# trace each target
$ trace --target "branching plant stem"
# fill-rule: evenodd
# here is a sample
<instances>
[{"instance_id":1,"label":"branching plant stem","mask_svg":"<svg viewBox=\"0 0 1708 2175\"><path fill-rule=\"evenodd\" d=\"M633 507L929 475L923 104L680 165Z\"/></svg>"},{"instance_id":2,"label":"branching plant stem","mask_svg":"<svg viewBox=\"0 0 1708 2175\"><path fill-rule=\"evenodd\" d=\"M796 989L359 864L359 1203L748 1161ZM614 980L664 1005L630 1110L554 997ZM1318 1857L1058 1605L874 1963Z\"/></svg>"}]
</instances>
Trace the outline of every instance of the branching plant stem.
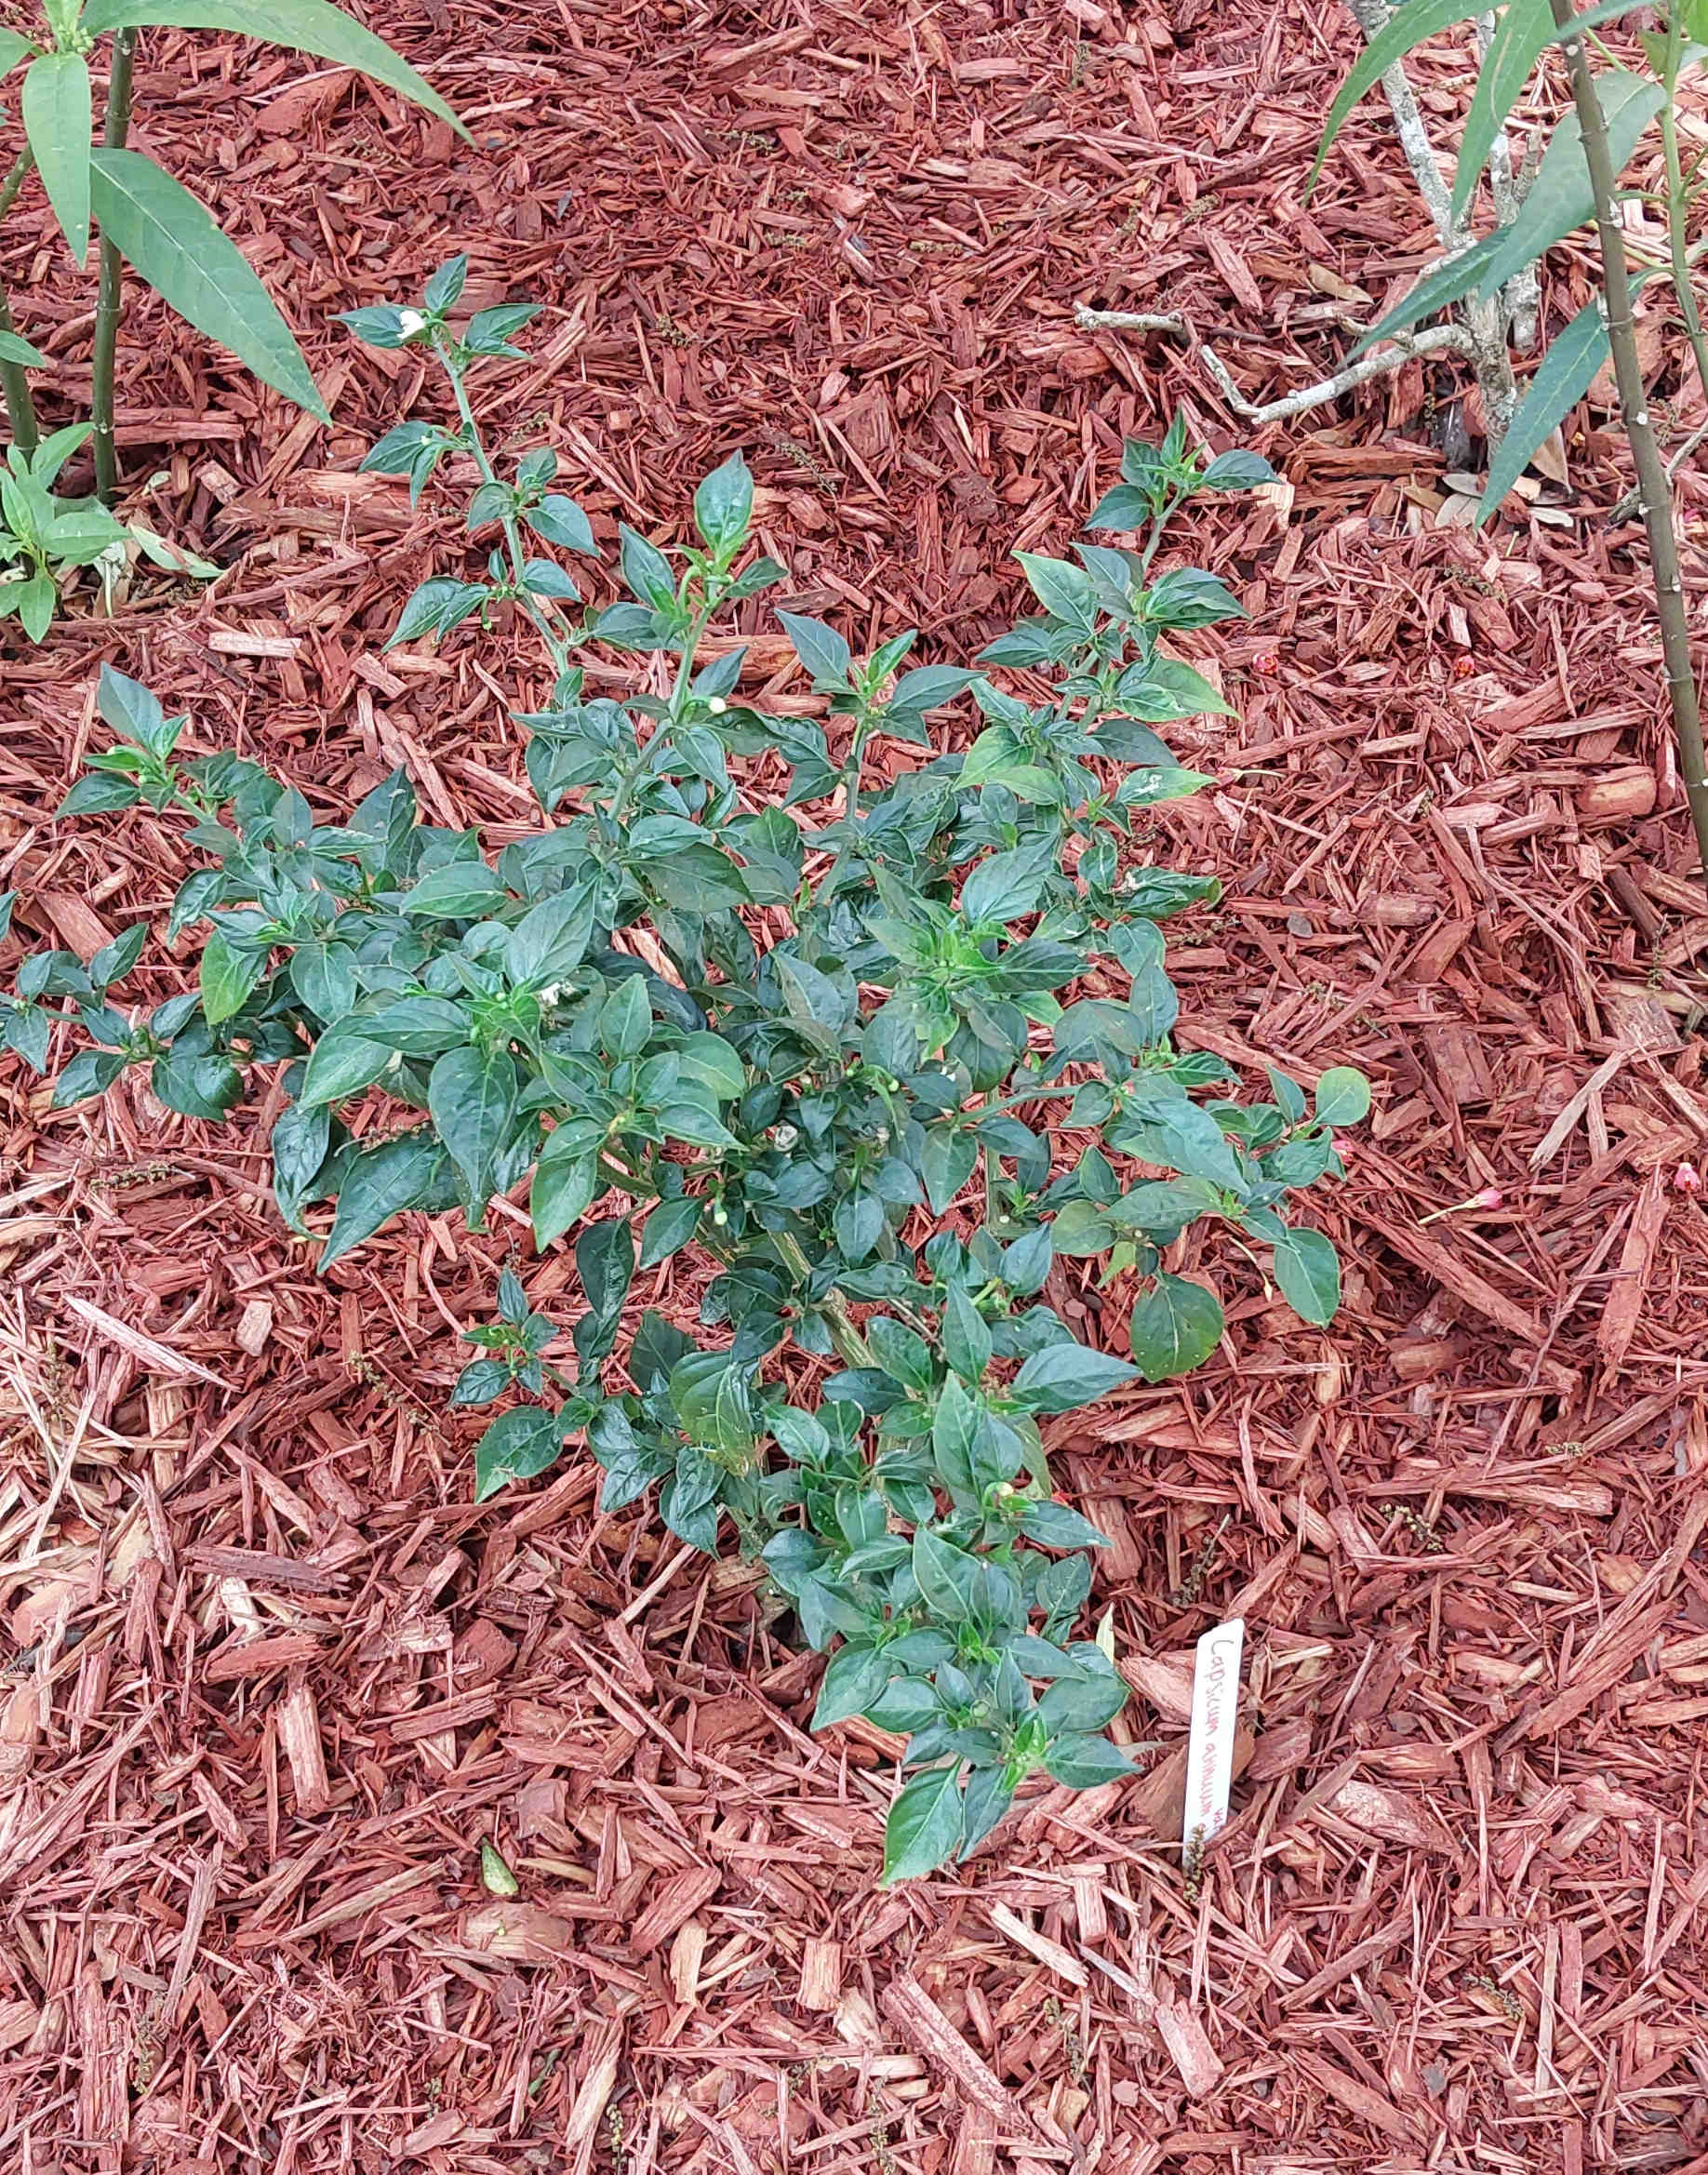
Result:
<instances>
[{"instance_id":1,"label":"branching plant stem","mask_svg":"<svg viewBox=\"0 0 1708 2175\"><path fill-rule=\"evenodd\" d=\"M1632 293L1617 203L1617 183L1603 114L1581 36L1568 35L1561 42L1577 109L1585 158L1594 195L1607 303L1608 329L1624 427L1631 448L1649 547L1665 671L1685 784L1706 887L1708 883L1708 772L1668 479L1649 416L1635 334ZM1575 12L1570 0L1550 0L1556 26L1569 33Z\"/></svg>"},{"instance_id":2,"label":"branching plant stem","mask_svg":"<svg viewBox=\"0 0 1708 2175\"><path fill-rule=\"evenodd\" d=\"M1394 336L1393 342L1352 364L1331 377L1267 404L1252 404L1240 394L1224 364L1208 342L1199 342L1199 354L1222 400L1244 420L1260 424L1286 420L1332 401L1359 386L1396 372L1408 361L1429 354L1452 353L1474 361L1476 351L1471 333L1461 325L1450 324ZM1165 332L1191 340L1193 330L1185 319L1174 314L1097 310L1082 304L1075 311L1075 320L1084 329Z\"/></svg>"}]
</instances>

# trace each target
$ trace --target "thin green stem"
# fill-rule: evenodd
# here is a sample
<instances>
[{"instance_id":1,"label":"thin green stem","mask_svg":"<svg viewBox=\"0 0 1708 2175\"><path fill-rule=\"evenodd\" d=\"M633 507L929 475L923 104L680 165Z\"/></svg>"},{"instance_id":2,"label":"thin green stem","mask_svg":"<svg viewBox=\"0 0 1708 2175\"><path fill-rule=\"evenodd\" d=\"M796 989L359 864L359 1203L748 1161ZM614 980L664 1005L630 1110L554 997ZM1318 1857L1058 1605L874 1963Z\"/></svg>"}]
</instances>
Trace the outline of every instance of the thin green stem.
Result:
<instances>
[{"instance_id":1,"label":"thin green stem","mask_svg":"<svg viewBox=\"0 0 1708 2175\"><path fill-rule=\"evenodd\" d=\"M39 432L25 365L15 362L0 362L0 391L3 394L12 442L25 454L33 452L39 442ZM0 218L10 208L35 162L28 146L18 156L0 186ZM0 288L0 332L16 331L5 291Z\"/></svg>"},{"instance_id":2,"label":"thin green stem","mask_svg":"<svg viewBox=\"0 0 1708 2175\"><path fill-rule=\"evenodd\" d=\"M877 1363L871 1347L852 1317L841 1293L833 1288L819 1303L828 1324L833 1341L845 1363L854 1368L872 1368ZM797 1242L787 1234L776 1234L772 1241L778 1254L804 1285L810 1277L810 1266Z\"/></svg>"},{"instance_id":3,"label":"thin green stem","mask_svg":"<svg viewBox=\"0 0 1708 2175\"><path fill-rule=\"evenodd\" d=\"M527 590L523 578L527 556L514 511L508 511L500 516L500 526L517 604L543 640L555 676L559 678L572 667L573 649L564 631ZM435 326L432 338L434 351L451 385L468 447L484 485L500 483L487 450L467 391L462 367L443 328Z\"/></svg>"},{"instance_id":4,"label":"thin green stem","mask_svg":"<svg viewBox=\"0 0 1708 2175\"><path fill-rule=\"evenodd\" d=\"M115 433L115 354L122 303L123 268L118 247L103 233L100 239L97 307L93 340L91 407L97 489L102 502L111 506L116 495L118 480ZM113 40L103 134L105 147L124 148L130 121L137 30L131 28L119 31Z\"/></svg>"},{"instance_id":5,"label":"thin green stem","mask_svg":"<svg viewBox=\"0 0 1708 2175\"><path fill-rule=\"evenodd\" d=\"M1575 32L1572 0L1550 0L1573 91L1587 168L1592 186L1606 294L1608 335L1624 427L1632 453L1648 542L1666 677L1685 789L1694 825L1704 886L1708 887L1708 772L1669 483L1649 415L1635 334L1632 288L1616 203L1617 180L1603 113L1581 33Z\"/></svg>"},{"instance_id":6,"label":"thin green stem","mask_svg":"<svg viewBox=\"0 0 1708 2175\"><path fill-rule=\"evenodd\" d=\"M1696 363L1701 385L1708 391L1708 338L1704 332L1691 281L1687 231L1689 193L1683 171L1676 121L1675 94L1683 59L1684 35L1681 8L1675 4L1669 12L1663 77L1665 99L1660 116L1666 178L1665 204L1672 282ZM1678 465L1676 459L1668 470L1669 483Z\"/></svg>"}]
</instances>

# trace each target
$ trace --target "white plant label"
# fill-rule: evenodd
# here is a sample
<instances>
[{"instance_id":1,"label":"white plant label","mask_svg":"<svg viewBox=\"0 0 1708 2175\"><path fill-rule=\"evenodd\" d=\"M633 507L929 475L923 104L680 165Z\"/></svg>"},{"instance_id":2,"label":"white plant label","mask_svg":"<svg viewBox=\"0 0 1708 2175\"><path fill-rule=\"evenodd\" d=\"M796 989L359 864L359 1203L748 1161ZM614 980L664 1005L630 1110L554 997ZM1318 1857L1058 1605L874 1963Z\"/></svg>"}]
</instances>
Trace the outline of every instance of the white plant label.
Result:
<instances>
[{"instance_id":1,"label":"white plant label","mask_svg":"<svg viewBox=\"0 0 1708 2175\"><path fill-rule=\"evenodd\" d=\"M1207 1631L1196 1643L1181 1847L1183 1865L1189 1873L1195 1871L1208 1842L1226 1822L1229 1809L1244 1635L1244 1620L1234 1620Z\"/></svg>"}]
</instances>

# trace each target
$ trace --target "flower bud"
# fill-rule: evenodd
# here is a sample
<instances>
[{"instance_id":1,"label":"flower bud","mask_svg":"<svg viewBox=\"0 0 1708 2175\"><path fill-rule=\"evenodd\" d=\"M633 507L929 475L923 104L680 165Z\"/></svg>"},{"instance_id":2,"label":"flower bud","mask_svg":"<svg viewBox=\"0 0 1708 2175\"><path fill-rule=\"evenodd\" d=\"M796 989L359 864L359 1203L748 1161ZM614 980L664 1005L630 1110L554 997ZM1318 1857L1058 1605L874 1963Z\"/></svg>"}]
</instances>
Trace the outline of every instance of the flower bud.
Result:
<instances>
[{"instance_id":1,"label":"flower bud","mask_svg":"<svg viewBox=\"0 0 1708 2175\"><path fill-rule=\"evenodd\" d=\"M728 704L726 699L720 696L715 696L709 699L707 705L709 713L714 716L720 716L726 714L728 708Z\"/></svg>"},{"instance_id":2,"label":"flower bud","mask_svg":"<svg viewBox=\"0 0 1708 2175\"><path fill-rule=\"evenodd\" d=\"M413 337L427 327L428 319L423 312L411 307L407 307L399 310L399 329L406 339Z\"/></svg>"}]
</instances>

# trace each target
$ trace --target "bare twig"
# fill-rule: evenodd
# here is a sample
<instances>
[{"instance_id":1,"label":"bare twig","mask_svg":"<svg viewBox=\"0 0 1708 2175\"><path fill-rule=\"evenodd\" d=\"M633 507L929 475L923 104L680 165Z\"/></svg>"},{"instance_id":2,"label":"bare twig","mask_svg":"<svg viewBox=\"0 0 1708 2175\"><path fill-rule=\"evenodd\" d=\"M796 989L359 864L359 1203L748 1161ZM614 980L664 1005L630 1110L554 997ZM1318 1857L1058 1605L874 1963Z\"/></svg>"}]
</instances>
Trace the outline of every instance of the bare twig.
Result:
<instances>
[{"instance_id":1,"label":"bare twig","mask_svg":"<svg viewBox=\"0 0 1708 2175\"><path fill-rule=\"evenodd\" d=\"M1266 423L1288 419L1326 404L1367 382L1393 374L1409 361L1429 354L1454 353L1474 361L1477 350L1472 334L1464 326L1450 324L1426 329L1420 333L1396 336L1391 347L1387 345L1356 360L1328 379L1261 406L1250 404L1238 393L1221 361L1207 344L1199 349L1206 367L1227 404L1248 422Z\"/></svg>"},{"instance_id":2,"label":"bare twig","mask_svg":"<svg viewBox=\"0 0 1708 2175\"><path fill-rule=\"evenodd\" d=\"M1350 365L1333 376L1269 404L1253 405L1240 394L1224 364L1208 342L1198 342L1198 352L1222 399L1243 420L1261 424L1288 419L1329 402L1365 383L1390 375L1416 357L1434 353L1455 353L1474 360L1473 336L1461 326L1453 324L1394 336L1393 342ZM1181 316L1168 314L1097 310L1082 303L1075 309L1075 321L1086 329L1168 333L1191 340L1193 327Z\"/></svg>"},{"instance_id":3,"label":"bare twig","mask_svg":"<svg viewBox=\"0 0 1708 2175\"><path fill-rule=\"evenodd\" d=\"M1586 164L1593 189L1607 302L1608 328L1623 423L1632 452L1648 540L1665 670L1686 792L1693 821L1704 883L1708 886L1708 776L1669 486L1648 411L1635 329L1633 299L1617 203L1617 181L1603 114L1581 37L1570 33L1561 41L1577 108ZM1555 23L1569 33L1576 15L1570 0L1550 0Z\"/></svg>"},{"instance_id":4,"label":"bare twig","mask_svg":"<svg viewBox=\"0 0 1708 2175\"><path fill-rule=\"evenodd\" d=\"M1169 333L1185 338L1191 338L1191 329L1185 320L1177 314L1122 311L1099 311L1081 303L1075 310L1076 322L1084 328Z\"/></svg>"}]
</instances>

